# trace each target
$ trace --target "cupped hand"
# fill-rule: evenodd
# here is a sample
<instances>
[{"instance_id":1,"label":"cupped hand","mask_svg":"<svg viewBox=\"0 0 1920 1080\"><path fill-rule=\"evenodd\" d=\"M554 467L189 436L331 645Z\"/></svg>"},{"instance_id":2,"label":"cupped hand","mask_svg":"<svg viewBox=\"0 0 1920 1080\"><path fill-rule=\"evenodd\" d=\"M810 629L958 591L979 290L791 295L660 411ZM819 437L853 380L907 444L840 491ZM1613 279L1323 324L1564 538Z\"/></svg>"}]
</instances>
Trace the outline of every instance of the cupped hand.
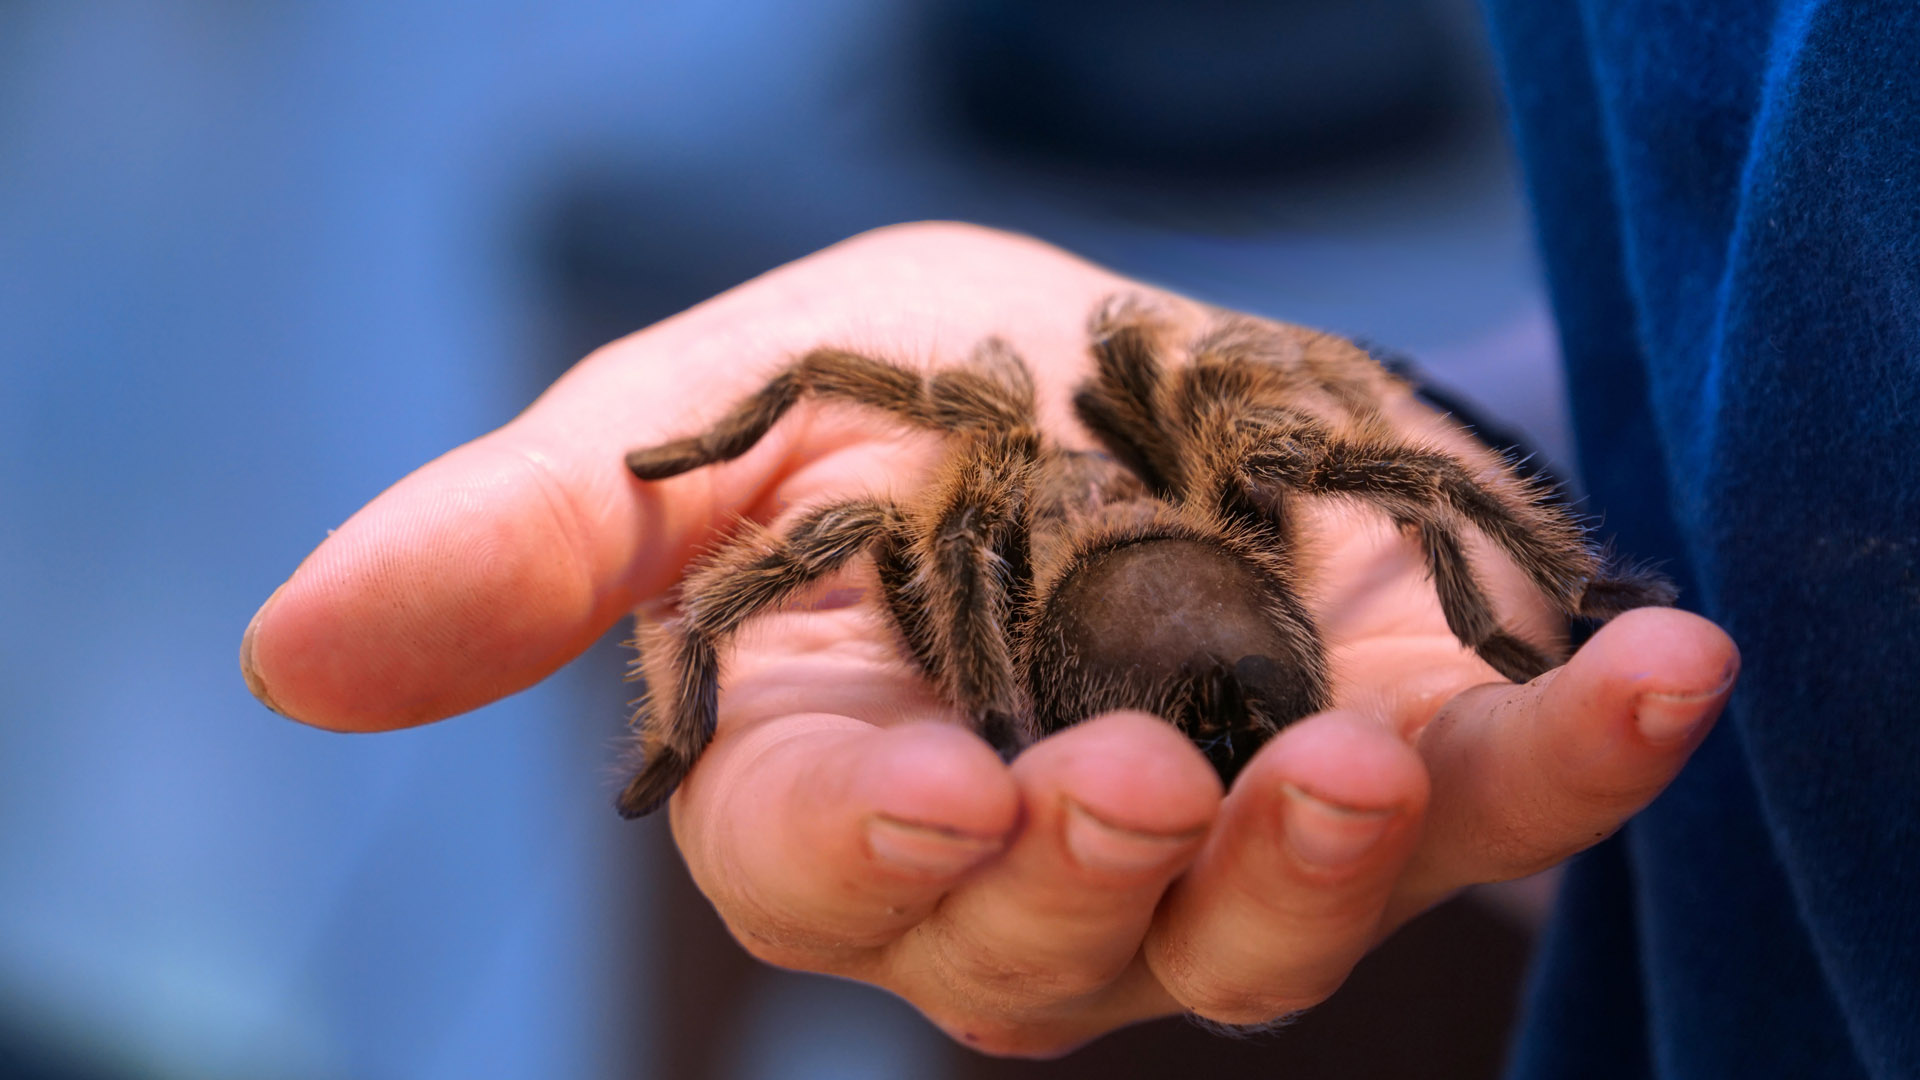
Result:
<instances>
[{"instance_id":1,"label":"cupped hand","mask_svg":"<svg viewBox=\"0 0 1920 1080\"><path fill-rule=\"evenodd\" d=\"M1347 507L1316 511L1311 601L1332 645L1337 705L1276 736L1225 793L1203 757L1169 725L1138 713L1101 716L1046 739L1006 765L903 663L858 571L746 629L728 658L718 737L672 802L673 830L695 879L748 950L775 964L868 980L903 995L953 1036L989 1052L1046 1056L1135 1021L1184 1010L1226 1024L1262 1024L1325 999L1373 943L1462 886L1533 874L1608 835L1668 784L1720 710L1738 663L1731 640L1706 620L1670 609L1630 612L1604 627L1565 665L1521 687L1505 682L1448 633L1418 552L1383 521ZM1084 319L1101 297L1138 286L1030 240L966 226L921 224L870 233L790 265L593 354L508 425L429 464L376 499L332 535L265 604L242 640L242 667L255 694L282 714L337 731L384 731L460 714L540 681L632 610L661 601L691 557L742 516L769 521L827 497L911 489L938 448L927 438L843 409L800 409L742 459L656 484L636 482L621 464L626 450L698 430L797 351L827 342L914 362L953 360L990 333L1006 338L1036 371L1044 423L1064 442L1081 442L1066 403L1086 368ZM1508 624L1551 635L1553 621L1504 562L1482 548L1480 562ZM1408 399L1389 410L1408 429L1464 447L1464 436Z\"/></svg>"}]
</instances>

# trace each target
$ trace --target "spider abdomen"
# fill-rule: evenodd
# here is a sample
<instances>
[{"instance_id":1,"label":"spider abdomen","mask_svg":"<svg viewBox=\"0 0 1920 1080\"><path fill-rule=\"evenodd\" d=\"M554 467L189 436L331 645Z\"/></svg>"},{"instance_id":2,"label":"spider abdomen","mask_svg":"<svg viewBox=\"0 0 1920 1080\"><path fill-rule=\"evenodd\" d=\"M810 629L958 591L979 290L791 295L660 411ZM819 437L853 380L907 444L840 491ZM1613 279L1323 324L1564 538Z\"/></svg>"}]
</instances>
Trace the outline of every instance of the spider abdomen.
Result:
<instances>
[{"instance_id":1,"label":"spider abdomen","mask_svg":"<svg viewBox=\"0 0 1920 1080\"><path fill-rule=\"evenodd\" d=\"M1152 530L1146 536L1112 539L1083 551L1056 581L1031 629L1026 667L1037 727L1043 734L1113 709L1132 708L1155 713L1175 723L1199 745L1227 781L1264 741L1282 727L1327 705L1324 647L1298 600L1259 554L1208 537Z\"/></svg>"}]
</instances>

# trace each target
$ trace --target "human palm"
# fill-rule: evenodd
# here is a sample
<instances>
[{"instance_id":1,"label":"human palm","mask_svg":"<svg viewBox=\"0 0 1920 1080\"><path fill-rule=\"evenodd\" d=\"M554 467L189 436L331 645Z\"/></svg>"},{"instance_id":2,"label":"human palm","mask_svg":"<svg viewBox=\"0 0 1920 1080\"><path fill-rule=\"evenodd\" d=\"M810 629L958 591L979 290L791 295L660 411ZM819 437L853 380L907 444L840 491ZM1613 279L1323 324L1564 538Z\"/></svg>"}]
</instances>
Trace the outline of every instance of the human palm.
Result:
<instances>
[{"instance_id":1,"label":"human palm","mask_svg":"<svg viewBox=\"0 0 1920 1080\"><path fill-rule=\"evenodd\" d=\"M957 1038L995 1053L1052 1054L1133 1020L1184 1010L1231 1024L1264 1022L1324 999L1381 936L1461 886L1539 871L1610 832L1668 783L1717 712L1738 661L1730 641L1709 623L1678 611L1634 611L1606 627L1568 664L1523 687L1506 683L1448 632L1418 551L1374 514L1322 505L1306 531L1316 555L1309 602L1331 645L1336 707L1286 729L1255 757L1226 794L1203 757L1168 724L1136 713L1101 716L1049 737L1005 765L899 656L865 570L853 569L743 631L727 657L718 736L672 802L673 830L695 878L748 950L773 963L867 980L901 993ZM690 558L741 516L775 522L825 498L910 491L939 452L938 441L847 410L803 410L739 460L655 484L636 483L620 466L625 450L696 430L793 352L826 340L913 362L953 357L990 332L1008 338L1036 371L1043 426L1074 444L1067 393L1085 370L1082 318L1099 297L1132 284L1031 241L959 226L920 226L871 234L792 265L594 354L510 425L419 470L345 524L260 611L242 647L254 691L289 716L340 730L381 730L451 716L532 684L565 662L629 610L662 603ZM1479 558L1505 621L1544 641L1554 622L1503 559ZM1395 422L1446 441L1465 437L1409 400L1392 406Z\"/></svg>"}]
</instances>

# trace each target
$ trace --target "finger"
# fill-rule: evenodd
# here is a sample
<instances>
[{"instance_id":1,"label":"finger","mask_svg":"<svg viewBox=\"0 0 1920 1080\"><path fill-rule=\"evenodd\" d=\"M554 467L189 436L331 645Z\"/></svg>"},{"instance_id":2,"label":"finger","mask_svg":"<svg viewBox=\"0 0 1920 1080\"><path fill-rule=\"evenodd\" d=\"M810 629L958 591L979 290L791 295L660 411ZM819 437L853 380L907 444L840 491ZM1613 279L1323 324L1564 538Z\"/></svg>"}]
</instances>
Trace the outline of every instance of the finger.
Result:
<instances>
[{"instance_id":1,"label":"finger","mask_svg":"<svg viewBox=\"0 0 1920 1080\"><path fill-rule=\"evenodd\" d=\"M1032 241L956 226L872 233L804 260L600 351L577 366L515 422L418 470L353 517L326 541L267 602L243 635L241 664L249 686L270 708L313 724L347 731L393 728L454 715L531 685L585 648L636 603L668 587L712 528L759 500L796 453L796 425L782 425L741 460L653 485L638 484L623 467L625 451L699 428L795 352L826 339L918 356L933 342L958 354L986 333L1009 332L1022 348L1078 357L1079 314L1119 280ZM1027 287L1011 296L1003 281L1011 269Z\"/></svg>"},{"instance_id":2,"label":"finger","mask_svg":"<svg viewBox=\"0 0 1920 1080\"><path fill-rule=\"evenodd\" d=\"M257 613L242 642L242 666L256 695L282 713L325 727L354 731L405 726L462 712L529 686L574 656L634 606L669 586L714 527L757 500L780 470L803 426L782 425L738 461L659 484L639 484L624 467L625 451L699 424L699 417L745 392L765 372L744 349L728 364L711 352L738 346L724 333L691 333L710 322L697 311L605 349L582 362L515 422L427 464L384 493L333 533Z\"/></svg>"},{"instance_id":3,"label":"finger","mask_svg":"<svg viewBox=\"0 0 1920 1080\"><path fill-rule=\"evenodd\" d=\"M1738 650L1724 632L1703 618L1680 611L1650 608L1625 613L1602 628L1565 666L1522 686L1486 686L1465 692L1448 704L1420 735L1418 746L1434 778L1434 798L1425 839L1394 906L1401 915L1412 913L1466 884L1511 879L1539 871L1608 836L1669 784L1721 711L1738 669Z\"/></svg>"},{"instance_id":4,"label":"finger","mask_svg":"<svg viewBox=\"0 0 1920 1080\"><path fill-rule=\"evenodd\" d=\"M1104 1016L1108 1004L1084 1000L1107 989L1132 964L1163 891L1198 851L1220 800L1220 782L1203 757L1169 724L1144 714L1122 713L1091 720L1037 743L1012 763L1023 803L1023 829L1006 855L950 894L935 915L896 943L887 956L886 984L910 999L955 1036L977 1047L1001 1053L1051 1053L1138 1016Z\"/></svg>"},{"instance_id":5,"label":"finger","mask_svg":"<svg viewBox=\"0 0 1920 1080\"><path fill-rule=\"evenodd\" d=\"M866 955L921 922L954 883L1002 850L1018 819L1019 797L1009 771L982 740L955 725L927 721L880 729L850 718L815 713L762 724L714 745L674 799L674 833L694 878L743 945L762 960L783 966L853 975L861 974Z\"/></svg>"},{"instance_id":6,"label":"finger","mask_svg":"<svg viewBox=\"0 0 1920 1080\"><path fill-rule=\"evenodd\" d=\"M671 323L598 352L580 364L516 421L424 466L385 492L329 536L257 613L242 641L242 666L252 690L272 708L303 721L340 730L382 729L429 721L470 709L529 686L577 654L641 600L668 587L716 520L752 502L789 449L793 428L779 429L732 468L699 472L669 485L640 485L623 466L625 450L663 438L693 412L723 404L763 372L750 363L662 363L659 358L692 343Z\"/></svg>"},{"instance_id":7,"label":"finger","mask_svg":"<svg viewBox=\"0 0 1920 1080\"><path fill-rule=\"evenodd\" d=\"M1355 713L1333 712L1314 716L1285 730L1248 764L1229 795L1207 847L1188 874L1172 889L1146 943L1145 957L1157 979L1182 1006L1203 1018L1234 1025L1266 1023L1325 1000L1373 943L1393 884L1417 841L1428 792L1426 774L1416 754L1388 727Z\"/></svg>"},{"instance_id":8,"label":"finger","mask_svg":"<svg viewBox=\"0 0 1920 1080\"><path fill-rule=\"evenodd\" d=\"M459 449L407 478L349 520L315 551L257 613L242 639L241 664L249 686L265 704L286 715L335 730L374 730L410 725L461 712L524 688L585 648L627 609L633 594L612 584L644 534L637 502L596 522L581 519L548 462L495 440Z\"/></svg>"}]
</instances>

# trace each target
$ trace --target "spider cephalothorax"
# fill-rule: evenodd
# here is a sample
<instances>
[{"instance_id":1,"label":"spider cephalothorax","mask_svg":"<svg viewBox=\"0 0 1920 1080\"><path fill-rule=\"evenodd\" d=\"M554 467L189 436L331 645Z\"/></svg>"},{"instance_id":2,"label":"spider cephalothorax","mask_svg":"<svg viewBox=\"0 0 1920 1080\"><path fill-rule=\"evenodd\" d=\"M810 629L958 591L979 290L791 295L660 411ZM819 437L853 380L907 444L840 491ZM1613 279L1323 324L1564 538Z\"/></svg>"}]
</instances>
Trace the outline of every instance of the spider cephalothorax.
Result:
<instances>
[{"instance_id":1,"label":"spider cephalothorax","mask_svg":"<svg viewBox=\"0 0 1920 1080\"><path fill-rule=\"evenodd\" d=\"M670 796L714 735L721 647L748 618L777 608L863 554L874 560L883 601L907 653L984 737L1009 756L1044 734L1114 708L1145 709L1181 727L1227 780L1273 732L1330 704L1326 647L1299 594L1295 511L1302 497L1338 497L1371 506L1418 539L1450 631L1503 675L1525 681L1557 664L1560 656L1503 628L1465 552L1463 528L1484 534L1559 612L1593 619L1673 599L1669 585L1650 574L1610 569L1581 528L1543 489L1492 458L1474 463L1398 434L1381 415L1380 401L1406 388L1350 341L1240 316L1218 316L1176 365L1163 362L1172 332L1149 302L1118 297L1097 309L1090 326L1095 373L1077 392L1074 409L1107 454L1065 450L1039 433L1032 380L1023 362L996 339L980 345L969 363L924 374L852 352L822 347L799 358L704 433L628 454L627 466L643 480L658 480L742 455L803 397L856 403L946 435L946 457L934 478L908 501L859 498L811 508L780 533L751 525L706 556L681 585L677 615L642 628L641 649L647 692L635 720L643 764L617 800L624 816L647 814Z\"/></svg>"}]
</instances>

